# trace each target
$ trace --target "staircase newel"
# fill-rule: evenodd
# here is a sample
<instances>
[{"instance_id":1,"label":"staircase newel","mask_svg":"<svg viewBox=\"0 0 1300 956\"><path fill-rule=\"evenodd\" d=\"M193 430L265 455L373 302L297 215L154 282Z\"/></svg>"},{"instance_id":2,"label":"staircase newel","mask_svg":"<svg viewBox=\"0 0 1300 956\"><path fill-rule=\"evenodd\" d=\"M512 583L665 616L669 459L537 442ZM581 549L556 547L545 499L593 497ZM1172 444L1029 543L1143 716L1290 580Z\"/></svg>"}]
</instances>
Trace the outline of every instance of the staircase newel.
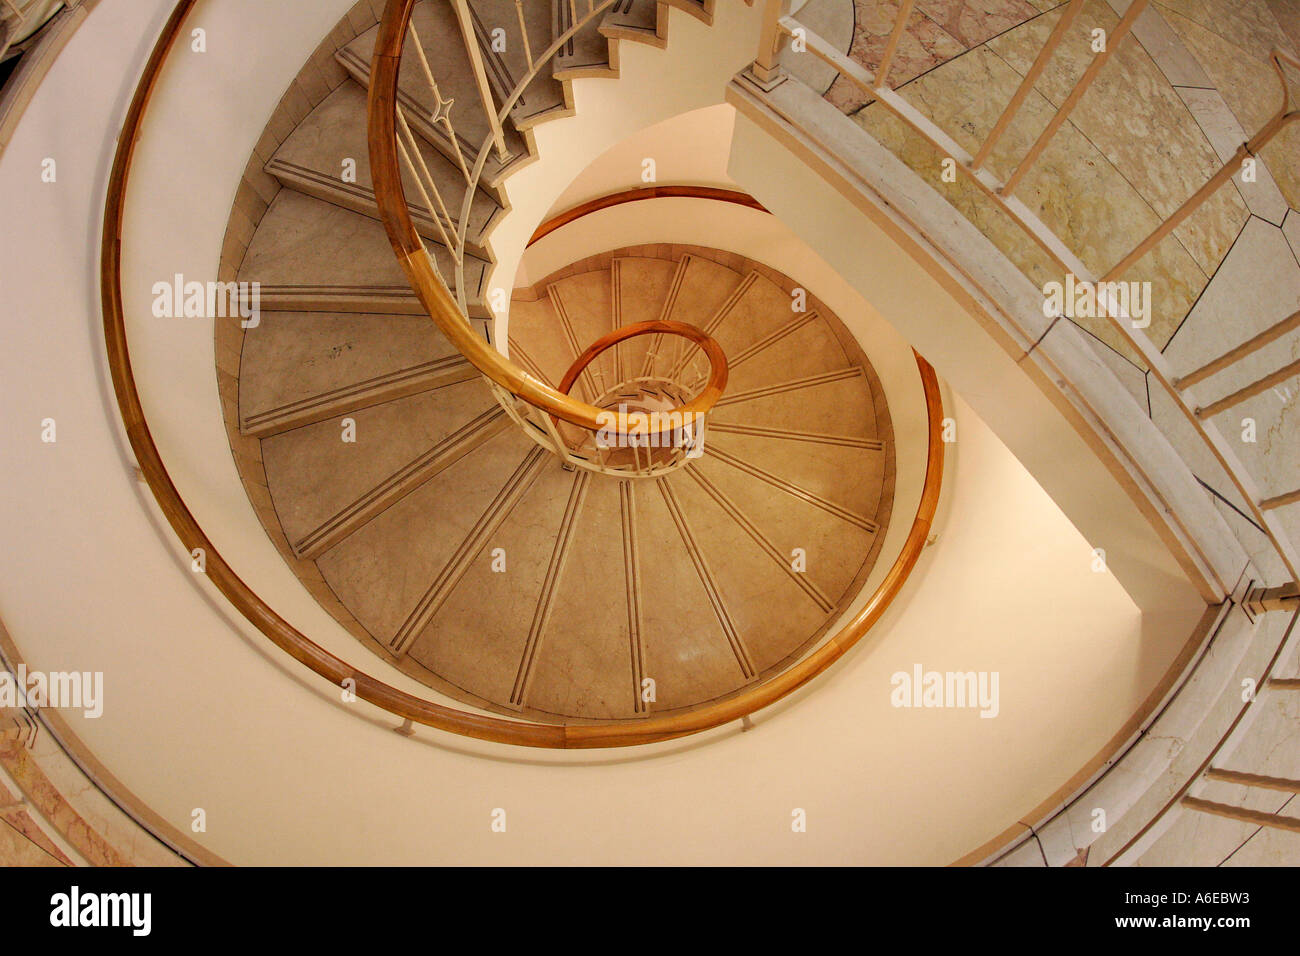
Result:
<instances>
[{"instance_id":1,"label":"staircase newel","mask_svg":"<svg viewBox=\"0 0 1300 956\"><path fill-rule=\"evenodd\" d=\"M749 71L752 76L766 92L785 80L786 74L781 63L787 43L786 35L782 29L780 21L791 14L792 0L764 0L764 11L757 56Z\"/></svg>"}]
</instances>

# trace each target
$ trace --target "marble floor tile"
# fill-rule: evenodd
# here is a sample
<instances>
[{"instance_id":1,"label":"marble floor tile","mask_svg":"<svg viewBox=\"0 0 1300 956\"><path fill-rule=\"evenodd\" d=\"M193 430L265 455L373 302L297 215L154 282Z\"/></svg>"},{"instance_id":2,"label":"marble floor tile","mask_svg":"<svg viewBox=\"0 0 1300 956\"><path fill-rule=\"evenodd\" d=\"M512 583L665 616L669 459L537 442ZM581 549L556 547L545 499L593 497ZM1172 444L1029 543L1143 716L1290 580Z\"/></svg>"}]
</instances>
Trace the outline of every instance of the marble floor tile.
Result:
<instances>
[{"instance_id":1,"label":"marble floor tile","mask_svg":"<svg viewBox=\"0 0 1300 956\"><path fill-rule=\"evenodd\" d=\"M1166 9L1162 13L1190 51L1200 62L1245 131L1252 135L1270 119L1281 105L1281 94L1276 73L1265 56L1255 56L1187 17ZM1291 208L1300 208L1300 129L1294 124L1279 134L1261 151L1261 155Z\"/></svg>"},{"instance_id":2,"label":"marble floor tile","mask_svg":"<svg viewBox=\"0 0 1300 956\"><path fill-rule=\"evenodd\" d=\"M1164 352L1176 372L1188 373L1300 309L1300 267L1279 229L1257 218L1252 218L1182 327ZM1290 382L1266 391L1214 417L1265 496L1292 490L1300 481L1300 444L1294 441L1295 422L1300 415L1300 382ZM1203 404L1229 394L1300 358L1300 333L1293 332L1196 386L1196 398ZM1243 420L1254 419L1257 441L1241 441Z\"/></svg>"},{"instance_id":3,"label":"marble floor tile","mask_svg":"<svg viewBox=\"0 0 1300 956\"><path fill-rule=\"evenodd\" d=\"M1091 270L1101 272L1112 265L1160 222L1145 200L1088 139L1068 123L1058 132L1016 193ZM972 152L985 139L1022 77L985 45L938 68L908 87L908 100ZM1038 286L1061 279L1060 270L993 201L959 175L957 183L942 183L939 178L941 155L876 103L854 119L941 192L1000 248ZM1155 308L1149 333L1158 344L1166 342L1207 281L1205 273L1172 235L1133 268L1125 279L1151 281ZM1023 155L1051 116L1054 108L1038 93L1031 95L1003 138L997 153L1003 157ZM1084 319L1079 323L1129 359L1137 358L1105 319ZM1005 177L1009 162L995 158L989 168Z\"/></svg>"},{"instance_id":4,"label":"marble floor tile","mask_svg":"<svg viewBox=\"0 0 1300 956\"><path fill-rule=\"evenodd\" d=\"M1133 397L1145 414L1150 414L1147 374L1133 362L1089 333L1089 337L1102 361L1116 376Z\"/></svg>"},{"instance_id":5,"label":"marble floor tile","mask_svg":"<svg viewBox=\"0 0 1300 956\"><path fill-rule=\"evenodd\" d=\"M1117 50L1070 116L1070 122L1115 166L1159 217L1167 217L1219 170L1221 162L1182 99L1140 45L1128 37ZM1245 205L1232 189L1222 188L1173 233L1208 275L1214 270L1233 241L1248 213ZM1087 3L1035 87L1054 106L1064 102L1095 55L1091 52L1090 37L1094 27L1112 31L1119 20L1104 2L1093 0ZM1021 74L1026 73L1060 16L1053 12L991 41L989 47Z\"/></svg>"},{"instance_id":6,"label":"marble floor tile","mask_svg":"<svg viewBox=\"0 0 1300 956\"><path fill-rule=\"evenodd\" d=\"M1266 0L1156 0L1157 6L1192 21L1209 30L1258 59L1265 59L1275 46L1295 55L1295 51L1290 38L1273 15Z\"/></svg>"},{"instance_id":7,"label":"marble floor tile","mask_svg":"<svg viewBox=\"0 0 1300 956\"><path fill-rule=\"evenodd\" d=\"M1227 163L1247 137L1219 92L1212 89L1180 88L1178 92L1221 160ZM1233 185L1245 201L1251 212L1273 224L1281 226L1288 210L1288 204L1264 162L1260 159L1256 164L1254 182L1245 181L1240 174L1233 177Z\"/></svg>"},{"instance_id":8,"label":"marble floor tile","mask_svg":"<svg viewBox=\"0 0 1300 956\"><path fill-rule=\"evenodd\" d=\"M1294 255L1300 261L1300 212L1290 208L1282 225L1283 233Z\"/></svg>"},{"instance_id":9,"label":"marble floor tile","mask_svg":"<svg viewBox=\"0 0 1300 956\"><path fill-rule=\"evenodd\" d=\"M796 15L797 20L809 30L828 42L840 53L848 55L853 42L855 14L853 0L810 0ZM807 51L799 52L787 48L782 63L791 74L821 95L825 95L839 75L835 69Z\"/></svg>"},{"instance_id":10,"label":"marble floor tile","mask_svg":"<svg viewBox=\"0 0 1300 956\"><path fill-rule=\"evenodd\" d=\"M976 46L1036 16L1042 12L1023 0L917 0L917 8L933 20L946 32L968 48Z\"/></svg>"},{"instance_id":11,"label":"marble floor tile","mask_svg":"<svg viewBox=\"0 0 1300 956\"><path fill-rule=\"evenodd\" d=\"M1212 85L1208 76L1161 15L1157 7L1149 6L1138 16L1131 33L1172 85L1207 88ZM1115 12L1122 15L1127 10L1131 0L1107 0Z\"/></svg>"},{"instance_id":12,"label":"marble floor tile","mask_svg":"<svg viewBox=\"0 0 1300 956\"><path fill-rule=\"evenodd\" d=\"M896 51L890 70L890 86L898 87L930 69L964 52L966 47L920 10L914 9ZM849 51L850 58L874 72L878 69L900 7L898 0L855 0L854 38ZM852 113L871 101L871 97L841 76L835 81L826 95L827 100L846 113Z\"/></svg>"}]
</instances>

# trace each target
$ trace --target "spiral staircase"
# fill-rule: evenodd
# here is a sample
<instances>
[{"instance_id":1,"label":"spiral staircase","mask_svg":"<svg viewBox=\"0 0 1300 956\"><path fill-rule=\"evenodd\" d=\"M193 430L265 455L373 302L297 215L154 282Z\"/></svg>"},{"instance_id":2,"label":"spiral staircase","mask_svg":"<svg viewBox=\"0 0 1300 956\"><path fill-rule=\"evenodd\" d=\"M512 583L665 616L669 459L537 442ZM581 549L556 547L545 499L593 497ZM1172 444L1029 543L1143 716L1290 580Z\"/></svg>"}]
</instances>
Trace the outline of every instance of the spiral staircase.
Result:
<instances>
[{"instance_id":1,"label":"spiral staircase","mask_svg":"<svg viewBox=\"0 0 1300 956\"><path fill-rule=\"evenodd\" d=\"M701 242L603 246L502 297L499 258L518 259L511 180L548 159L538 133L581 113L580 82L618 83L626 45L670 50L675 24L712 25L721 0L563 0L550 4L500 0L362 0L319 46L261 133L230 209L219 279L256 291L257 321L217 317L213 345L224 430L252 513L306 594L354 639L354 653L312 639L245 579L224 540L187 502L134 377L122 275L132 156L169 55L196 21L191 0L172 11L128 114L111 181L102 265L108 366L131 453L179 548L215 595L253 625L267 654L285 654L347 703L361 700L398 732L545 750L662 745L797 706L888 613L920 561L939 509L949 417L934 370L918 355L915 370L926 423L903 511L894 402L850 318L805 291L805 277ZM1171 672L1103 754L1022 821L966 854L962 862L1083 864L1098 838L1079 819L1100 802L1126 821L1105 839L1106 862L1135 863L1186 810L1288 831L1295 818L1247 807L1243 793L1296 790L1295 780L1223 767L1261 708L1253 694L1233 710L1232 667L1263 661L1257 692L1265 701L1294 691L1295 556L1276 515L1291 499L1261 495L1186 391L1257 346L1177 378L1120 314L1115 327L1189 413L1273 554L1253 554L1201 520L1206 510L1180 436L1124 428L1114 400L1088 392L1097 362L1057 356L1051 330L1001 326L990 338L1047 343L1033 360L1056 363L1037 374L1099 454L1121 460L1126 484L1209 605ZM885 196L892 167L851 170L838 120L802 101L823 94L780 66L786 40L806 42L828 68L907 118L895 94L772 1L737 15L758 32L758 57L727 86L728 101L779 141L799 116L808 141L790 150L845 195L865 182ZM1025 304L1023 289L997 264L983 274L952 250L970 238L943 207L882 202L897 234L947 264L932 271L992 328ZM138 860L215 862L135 800L113 810L116 830L169 834ZM91 763L67 726L49 718L48 765L68 758L107 793L113 775ZM1209 755L1189 769L1151 752L1169 724ZM122 862L123 856L61 836L53 850L77 861ZM1091 274L1007 199L1020 223L1083 276ZM876 65L885 80L913 4L906 4ZM950 155L970 156L913 117ZM1292 321L1257 347L1293 332Z\"/></svg>"}]
</instances>

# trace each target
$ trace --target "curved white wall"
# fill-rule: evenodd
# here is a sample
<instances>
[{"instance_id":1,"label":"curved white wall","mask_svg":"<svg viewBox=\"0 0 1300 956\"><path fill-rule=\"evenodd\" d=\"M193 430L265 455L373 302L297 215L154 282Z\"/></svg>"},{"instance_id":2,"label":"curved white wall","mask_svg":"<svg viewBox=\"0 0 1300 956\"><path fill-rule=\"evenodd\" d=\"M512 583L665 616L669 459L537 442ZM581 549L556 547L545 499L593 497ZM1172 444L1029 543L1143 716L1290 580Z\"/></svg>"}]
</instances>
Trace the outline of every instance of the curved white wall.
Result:
<instances>
[{"instance_id":1,"label":"curved white wall","mask_svg":"<svg viewBox=\"0 0 1300 956\"><path fill-rule=\"evenodd\" d=\"M105 671L105 714L99 721L67 715L81 738L138 797L184 831L196 807L208 814L202 844L235 863L948 862L1008 826L1089 759L1137 704L1153 674L1136 609L1112 578L1089 571L1090 550L1034 481L958 398L949 397L961 441L952 449L938 544L926 552L908 589L868 641L809 688L758 718L751 733L728 727L688 741L614 753L527 752L426 732L402 739L365 705L348 705L231 613L185 560L147 492L132 476L104 367L96 275L99 223L115 135L137 75L171 0L99 5L53 68L0 161L0 219L24 226L0 236L9 315L0 367L0 444L7 492L0 506L9 546L0 553L0 613L32 669ZM219 419L210 324L149 319L149 285L172 272L211 279L239 173L280 91L348 3L211 0L198 8L210 53L180 53L169 68L141 143L127 221L126 299L137 377L161 448L182 493L235 566L312 637L399 685L405 681L366 653L309 599L270 546L242 494ZM999 670L1002 713L993 721L965 712L891 708L889 676L916 663L935 670ZM532 211L539 219L577 171L568 153ZM40 184L40 162L49 155L59 160L59 183ZM498 806L509 812L508 833L491 833L489 813ZM674 13L672 43L695 30L689 17ZM58 419L58 443L40 442L41 420ZM809 811L808 833L790 833L794 807ZM641 88L627 87L628 102L660 101ZM515 217L518 252L531 228ZM693 99L665 96L664 111ZM579 84L578 109L592 102Z\"/></svg>"}]
</instances>

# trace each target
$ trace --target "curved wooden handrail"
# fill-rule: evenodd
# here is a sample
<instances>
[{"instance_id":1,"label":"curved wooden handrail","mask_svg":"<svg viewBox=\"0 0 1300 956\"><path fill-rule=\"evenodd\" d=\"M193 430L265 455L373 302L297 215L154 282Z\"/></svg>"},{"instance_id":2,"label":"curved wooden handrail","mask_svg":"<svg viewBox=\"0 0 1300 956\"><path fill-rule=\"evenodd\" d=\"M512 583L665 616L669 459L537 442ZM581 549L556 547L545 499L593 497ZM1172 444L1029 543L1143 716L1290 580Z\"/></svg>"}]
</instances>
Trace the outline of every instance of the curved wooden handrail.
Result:
<instances>
[{"instance_id":1,"label":"curved wooden handrail","mask_svg":"<svg viewBox=\"0 0 1300 956\"><path fill-rule=\"evenodd\" d=\"M942 404L936 373L920 356L916 356L928 408L928 459L920 506L901 553L864 608L843 629L794 666L769 681L730 699L683 714L630 721L559 725L518 721L458 710L412 695L361 671L308 638L280 616L243 581L215 547L185 503L169 475L150 430L134 378L127 339L121 282L122 232L132 161L148 106L168 58L197 0L179 0L153 51L129 107L118 144L109 181L101 246L101 287L106 351L115 393L127 438L144 477L165 517L187 550L203 549L208 579L233 606L278 647L337 687L351 679L357 697L404 720L469 737L500 743L543 748L606 748L657 742L705 731L739 719L779 701L828 668L862 638L892 604L920 556L936 512L943 472Z\"/></svg>"},{"instance_id":2,"label":"curved wooden handrail","mask_svg":"<svg viewBox=\"0 0 1300 956\"><path fill-rule=\"evenodd\" d=\"M571 208L551 218L536 229L526 244L530 247L553 232L570 224L588 215L624 204L663 198L692 198L734 204L765 213L770 211L747 193L727 188L690 185L656 185L623 190L593 199Z\"/></svg>"},{"instance_id":3,"label":"curved wooden handrail","mask_svg":"<svg viewBox=\"0 0 1300 956\"><path fill-rule=\"evenodd\" d=\"M710 406L717 401L725 388L729 374L727 361L719 343L700 328L679 322L667 320L651 320L617 329L597 339L583 351L567 370L558 387L559 392L567 395L582 372L601 354L617 344L636 337L653 334L672 335L689 339L699 345L709 360L711 372L710 378L700 395L708 398ZM657 413L663 417L663 423L653 427L634 429L637 435L651 435L671 430L683 421L690 422L695 419L676 416L673 411ZM612 411L602 410L602 414L613 415ZM653 417L651 423L661 420Z\"/></svg>"},{"instance_id":4,"label":"curved wooden handrail","mask_svg":"<svg viewBox=\"0 0 1300 956\"><path fill-rule=\"evenodd\" d=\"M629 434L629 423L625 414L614 412L615 425L609 427L610 412L568 396L531 376L487 344L469 324L442 279L411 218L404 191L397 141L397 91L401 56L415 0L389 0L376 39L368 98L368 130L373 186L378 210L400 264L423 307L454 347L485 376L526 403L559 419L592 431L606 430L620 434ZM719 396L707 391L672 412L690 421L710 411Z\"/></svg>"}]
</instances>

